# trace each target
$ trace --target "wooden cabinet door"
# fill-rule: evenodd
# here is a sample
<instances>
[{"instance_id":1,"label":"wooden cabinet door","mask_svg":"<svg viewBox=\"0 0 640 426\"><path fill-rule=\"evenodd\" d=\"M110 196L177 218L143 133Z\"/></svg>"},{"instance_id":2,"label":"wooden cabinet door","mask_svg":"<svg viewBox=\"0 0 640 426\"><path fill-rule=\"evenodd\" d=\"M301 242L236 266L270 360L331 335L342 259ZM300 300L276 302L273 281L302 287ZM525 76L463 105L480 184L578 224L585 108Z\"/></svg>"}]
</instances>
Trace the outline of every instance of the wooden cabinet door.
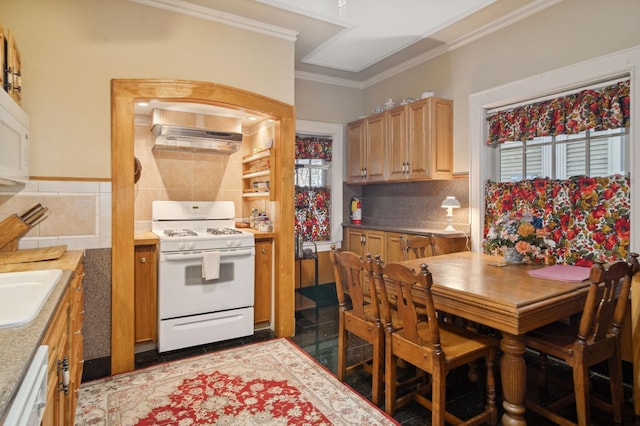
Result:
<instances>
[{"instance_id":1,"label":"wooden cabinet door","mask_svg":"<svg viewBox=\"0 0 640 426\"><path fill-rule=\"evenodd\" d=\"M14 37L11 30L7 30L6 51L6 63L8 71L7 74L7 91L19 105L21 102L22 78L21 72L22 68L21 55Z\"/></svg>"},{"instance_id":2,"label":"wooden cabinet door","mask_svg":"<svg viewBox=\"0 0 640 426\"><path fill-rule=\"evenodd\" d=\"M74 273L70 286L71 301L69 323L70 330L69 337L69 359L70 379L67 416L67 424L73 424L77 404L79 388L81 384L84 360L83 357L83 349L84 339L82 331L82 327L84 314L84 295L83 284L84 268L82 263L79 263Z\"/></svg>"},{"instance_id":3,"label":"wooden cabinet door","mask_svg":"<svg viewBox=\"0 0 640 426\"><path fill-rule=\"evenodd\" d=\"M406 238L406 235L401 233L387 232L386 235L386 242L387 244L386 249L387 259L382 259L386 262L398 262L403 261L403 259L400 240L402 236Z\"/></svg>"},{"instance_id":4,"label":"wooden cabinet door","mask_svg":"<svg viewBox=\"0 0 640 426\"><path fill-rule=\"evenodd\" d=\"M451 178L453 166L453 101L444 99L432 97L408 105L408 123L407 136L409 163L408 180L440 179Z\"/></svg>"},{"instance_id":5,"label":"wooden cabinet door","mask_svg":"<svg viewBox=\"0 0 640 426\"><path fill-rule=\"evenodd\" d=\"M255 245L255 251L256 253L255 260L254 319L254 323L270 322L271 318L271 307L272 301L271 292L272 270L272 259L273 257L271 240L256 240Z\"/></svg>"},{"instance_id":6,"label":"wooden cabinet door","mask_svg":"<svg viewBox=\"0 0 640 426\"><path fill-rule=\"evenodd\" d=\"M366 133L366 182L377 182L386 180L385 166L386 144L386 122L384 113L380 113L367 118L366 122L367 126Z\"/></svg>"},{"instance_id":7,"label":"wooden cabinet door","mask_svg":"<svg viewBox=\"0 0 640 426\"><path fill-rule=\"evenodd\" d=\"M407 177L407 170L409 159L407 146L406 117L406 111L404 107L395 108L387 112L386 116L387 146L387 153L386 157L388 174L388 181L404 181Z\"/></svg>"},{"instance_id":8,"label":"wooden cabinet door","mask_svg":"<svg viewBox=\"0 0 640 426\"><path fill-rule=\"evenodd\" d=\"M381 259L385 262L386 254L385 244L386 245L385 231L380 231L369 230L365 232L365 242L363 255L370 254L373 256L380 255Z\"/></svg>"},{"instance_id":9,"label":"wooden cabinet door","mask_svg":"<svg viewBox=\"0 0 640 426\"><path fill-rule=\"evenodd\" d=\"M436 179L451 178L453 171L453 101L439 98L433 98L433 112L434 116L431 122L430 130L431 134L430 138L432 142L431 162L432 178Z\"/></svg>"},{"instance_id":10,"label":"wooden cabinet door","mask_svg":"<svg viewBox=\"0 0 640 426\"><path fill-rule=\"evenodd\" d=\"M157 325L158 321L157 310L157 245L153 244L146 245L137 245L135 248L135 291L134 295L135 299L134 303L135 307L135 341L136 343L157 341Z\"/></svg>"},{"instance_id":11,"label":"wooden cabinet door","mask_svg":"<svg viewBox=\"0 0 640 426\"><path fill-rule=\"evenodd\" d=\"M346 228L345 232L344 245L345 243L344 250L351 251L357 253L362 256L364 252L364 239L365 237L363 232L359 230L351 228Z\"/></svg>"},{"instance_id":12,"label":"wooden cabinet door","mask_svg":"<svg viewBox=\"0 0 640 426\"><path fill-rule=\"evenodd\" d=\"M69 320L70 300L69 289L67 289L53 318L51 324L45 334L42 344L47 345L49 350L48 361L47 402L43 416L42 426L56 426L65 424L68 415L67 396L61 388L61 384L63 381L63 365L65 358L68 360L69 344Z\"/></svg>"},{"instance_id":13,"label":"wooden cabinet door","mask_svg":"<svg viewBox=\"0 0 640 426\"><path fill-rule=\"evenodd\" d=\"M470 241L463 237L449 238L438 237L434 237L435 249L435 255L438 255L451 253L465 251L470 251Z\"/></svg>"},{"instance_id":14,"label":"wooden cabinet door","mask_svg":"<svg viewBox=\"0 0 640 426\"><path fill-rule=\"evenodd\" d=\"M360 183L364 180L363 175L363 170L366 166L366 131L365 120L363 119L348 124L347 129L347 174L346 178L349 183Z\"/></svg>"}]
</instances>

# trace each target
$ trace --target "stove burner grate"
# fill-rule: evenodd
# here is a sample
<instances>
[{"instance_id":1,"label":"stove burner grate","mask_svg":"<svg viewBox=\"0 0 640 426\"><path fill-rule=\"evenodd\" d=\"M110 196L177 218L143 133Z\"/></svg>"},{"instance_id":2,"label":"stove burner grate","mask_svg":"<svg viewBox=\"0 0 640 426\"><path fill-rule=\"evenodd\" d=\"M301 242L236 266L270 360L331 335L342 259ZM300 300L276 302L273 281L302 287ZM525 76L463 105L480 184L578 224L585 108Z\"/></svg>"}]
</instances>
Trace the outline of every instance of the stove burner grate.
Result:
<instances>
[{"instance_id":1,"label":"stove burner grate","mask_svg":"<svg viewBox=\"0 0 640 426\"><path fill-rule=\"evenodd\" d=\"M188 229L182 229L176 230L172 229L168 229L163 231L166 236L173 237L195 236L197 236L197 233L192 230Z\"/></svg>"},{"instance_id":2,"label":"stove burner grate","mask_svg":"<svg viewBox=\"0 0 640 426\"><path fill-rule=\"evenodd\" d=\"M208 228L207 227L206 232L211 234L214 235L227 235L240 234L243 232L233 228Z\"/></svg>"}]
</instances>

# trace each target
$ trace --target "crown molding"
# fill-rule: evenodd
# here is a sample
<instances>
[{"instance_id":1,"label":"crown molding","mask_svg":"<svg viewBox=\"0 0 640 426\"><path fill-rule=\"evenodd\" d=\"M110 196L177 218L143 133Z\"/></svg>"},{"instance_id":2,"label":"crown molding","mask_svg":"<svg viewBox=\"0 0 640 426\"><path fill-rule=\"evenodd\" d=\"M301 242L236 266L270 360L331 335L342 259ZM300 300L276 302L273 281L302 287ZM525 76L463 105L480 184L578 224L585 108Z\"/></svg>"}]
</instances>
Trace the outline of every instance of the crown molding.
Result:
<instances>
[{"instance_id":1,"label":"crown molding","mask_svg":"<svg viewBox=\"0 0 640 426\"><path fill-rule=\"evenodd\" d=\"M298 32L235 15L210 8L201 6L182 0L129 0L129 1L198 18L224 24L238 28L263 34L293 42L297 41Z\"/></svg>"},{"instance_id":2,"label":"crown molding","mask_svg":"<svg viewBox=\"0 0 640 426\"><path fill-rule=\"evenodd\" d=\"M453 41L446 43L362 81L333 77L315 73L302 71L295 71L295 78L326 84L358 89L364 89L428 61L480 39L520 21L558 3L563 0L538 0ZM205 7L182 0L128 0L133 2L207 20L224 24L294 42L297 40L298 32Z\"/></svg>"},{"instance_id":3,"label":"crown molding","mask_svg":"<svg viewBox=\"0 0 640 426\"><path fill-rule=\"evenodd\" d=\"M328 84L345 87L359 89L363 89L365 88L362 82L359 82L354 80L346 79L335 77L328 76L320 74L302 71L295 71L295 78L298 79L312 81L320 83Z\"/></svg>"}]
</instances>

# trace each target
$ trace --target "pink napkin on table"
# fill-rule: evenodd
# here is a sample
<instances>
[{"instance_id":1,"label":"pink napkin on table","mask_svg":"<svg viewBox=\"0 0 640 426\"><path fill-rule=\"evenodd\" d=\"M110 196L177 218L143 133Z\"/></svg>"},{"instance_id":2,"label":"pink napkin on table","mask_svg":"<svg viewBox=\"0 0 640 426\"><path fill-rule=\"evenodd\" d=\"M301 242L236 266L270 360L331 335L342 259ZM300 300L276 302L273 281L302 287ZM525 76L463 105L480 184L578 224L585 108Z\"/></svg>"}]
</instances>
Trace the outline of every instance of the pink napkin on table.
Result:
<instances>
[{"instance_id":1,"label":"pink napkin on table","mask_svg":"<svg viewBox=\"0 0 640 426\"><path fill-rule=\"evenodd\" d=\"M528 271L529 275L536 277L569 282L580 282L588 279L590 274L590 269L591 268L571 265L552 265L544 268Z\"/></svg>"}]
</instances>

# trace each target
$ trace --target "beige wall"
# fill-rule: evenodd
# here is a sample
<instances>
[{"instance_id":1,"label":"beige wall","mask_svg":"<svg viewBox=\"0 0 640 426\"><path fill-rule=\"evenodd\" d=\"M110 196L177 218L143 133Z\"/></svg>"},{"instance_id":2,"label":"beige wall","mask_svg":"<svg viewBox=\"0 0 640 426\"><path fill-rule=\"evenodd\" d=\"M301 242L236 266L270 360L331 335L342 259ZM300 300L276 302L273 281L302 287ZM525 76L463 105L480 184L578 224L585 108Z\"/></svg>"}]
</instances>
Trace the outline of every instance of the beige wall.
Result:
<instances>
[{"instance_id":1,"label":"beige wall","mask_svg":"<svg viewBox=\"0 0 640 426\"><path fill-rule=\"evenodd\" d=\"M214 82L267 96L290 104L294 103L294 42L284 40L204 20L157 9L124 0L1 0L0 5L0 25L13 31L21 51L23 67L23 107L31 119L31 175L37 177L60 177L108 179L110 175L110 80L125 78L164 78Z\"/></svg>"},{"instance_id":2,"label":"beige wall","mask_svg":"<svg viewBox=\"0 0 640 426\"><path fill-rule=\"evenodd\" d=\"M332 123L346 123L355 120L360 115L364 114L363 109L363 91L360 89L334 85L330 85L307 80L295 79L295 96L296 118L304 120L325 122Z\"/></svg>"},{"instance_id":3,"label":"beige wall","mask_svg":"<svg viewBox=\"0 0 640 426\"><path fill-rule=\"evenodd\" d=\"M471 94L527 77L614 52L640 44L640 26L637 22L640 11L640 2L636 0L565 0L546 10L467 45L364 89L364 110L370 112L374 106L382 104L389 96L397 101L408 96L415 97L424 90L434 90L437 95L454 100L454 172L468 172L470 166L468 135L469 137L468 100ZM301 96L296 85L296 100Z\"/></svg>"}]
</instances>

